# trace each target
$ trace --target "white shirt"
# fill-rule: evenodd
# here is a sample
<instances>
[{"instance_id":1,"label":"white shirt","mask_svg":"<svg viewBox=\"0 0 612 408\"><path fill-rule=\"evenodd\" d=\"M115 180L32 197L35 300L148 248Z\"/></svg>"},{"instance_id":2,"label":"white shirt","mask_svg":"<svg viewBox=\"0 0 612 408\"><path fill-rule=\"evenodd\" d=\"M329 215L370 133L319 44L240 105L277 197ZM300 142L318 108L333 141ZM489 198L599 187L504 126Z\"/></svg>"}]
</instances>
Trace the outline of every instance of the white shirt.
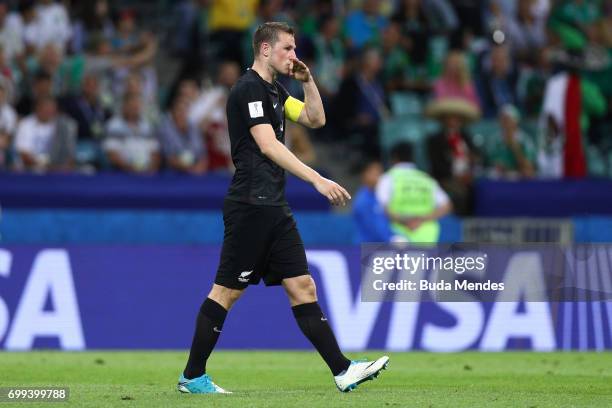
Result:
<instances>
[{"instance_id":1,"label":"white shirt","mask_svg":"<svg viewBox=\"0 0 612 408\"><path fill-rule=\"evenodd\" d=\"M159 151L159 141L153 137L151 125L146 120L141 120L136 126L132 127L120 116L115 116L109 122L107 126L107 136L103 144L104 150L118 153L123 160L130 163L136 167L143 169L147 168L151 159L151 154Z\"/></svg>"},{"instance_id":2,"label":"white shirt","mask_svg":"<svg viewBox=\"0 0 612 408\"><path fill-rule=\"evenodd\" d=\"M25 31L24 36L27 43L33 45L39 49L50 43L55 44L63 53L67 42L71 36L71 28L69 19L65 8L62 4L56 3L45 5L39 5L36 9L36 19L25 27Z\"/></svg>"},{"instance_id":3,"label":"white shirt","mask_svg":"<svg viewBox=\"0 0 612 408\"><path fill-rule=\"evenodd\" d=\"M199 126L204 119L211 121L223 121L225 118L225 105L227 97L227 91L222 87L215 87L202 93L190 106L188 114L188 120L192 125Z\"/></svg>"},{"instance_id":4,"label":"white shirt","mask_svg":"<svg viewBox=\"0 0 612 408\"><path fill-rule=\"evenodd\" d=\"M534 17L546 19L549 13L551 6L551 0L536 0L532 6L532 13ZM504 14L506 15L515 16L517 12L518 2L517 0L497 0L498 5L502 8Z\"/></svg>"},{"instance_id":5,"label":"white shirt","mask_svg":"<svg viewBox=\"0 0 612 408\"><path fill-rule=\"evenodd\" d=\"M393 186L390 171L397 168L400 169L414 169L417 167L412 163L398 163L392 167L389 171L382 175L377 184L376 189L376 197L378 201L383 207L387 207L391 199ZM450 202L449 198L445 191L442 189L436 181L432 180L435 184L434 198L436 209Z\"/></svg>"},{"instance_id":6,"label":"white shirt","mask_svg":"<svg viewBox=\"0 0 612 408\"><path fill-rule=\"evenodd\" d=\"M35 115L33 114L21 120L18 126L14 144L15 148L18 152L27 153L32 155L38 160L44 161L49 156L52 144L52 140L56 125L54 121L46 123L39 122Z\"/></svg>"},{"instance_id":7,"label":"white shirt","mask_svg":"<svg viewBox=\"0 0 612 408\"><path fill-rule=\"evenodd\" d=\"M6 133L11 135L15 132L17 123L17 115L13 107L7 103L0 107L0 132Z\"/></svg>"},{"instance_id":8,"label":"white shirt","mask_svg":"<svg viewBox=\"0 0 612 408\"><path fill-rule=\"evenodd\" d=\"M216 131L210 134L209 147L213 150L220 152L230 157L231 155L231 146L225 108L228 92L223 86L217 86L201 93L201 95L190 105L188 115L188 120L191 125L200 128L202 121L206 120L210 122L209 124L215 124Z\"/></svg>"},{"instance_id":9,"label":"white shirt","mask_svg":"<svg viewBox=\"0 0 612 408\"><path fill-rule=\"evenodd\" d=\"M4 51L4 55L8 63L12 62L15 57L24 52L24 43L23 39L24 35L24 27L22 18L18 13L12 12L7 14L4 20L2 28L0 30L0 43L2 46Z\"/></svg>"}]
</instances>

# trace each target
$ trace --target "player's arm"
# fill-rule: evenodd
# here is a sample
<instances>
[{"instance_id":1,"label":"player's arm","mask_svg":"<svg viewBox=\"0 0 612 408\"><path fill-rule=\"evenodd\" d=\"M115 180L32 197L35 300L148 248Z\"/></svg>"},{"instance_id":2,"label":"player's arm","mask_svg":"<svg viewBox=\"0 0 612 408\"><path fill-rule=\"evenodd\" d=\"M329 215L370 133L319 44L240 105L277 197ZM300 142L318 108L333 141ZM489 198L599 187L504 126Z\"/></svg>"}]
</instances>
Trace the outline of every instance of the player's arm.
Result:
<instances>
[{"instance_id":1,"label":"player's arm","mask_svg":"<svg viewBox=\"0 0 612 408\"><path fill-rule=\"evenodd\" d=\"M259 148L264 155L286 170L298 177L312 184L318 192L327 197L333 205L345 205L347 200L351 199L349 193L341 186L333 181L323 177L313 169L303 163L288 150L285 145L278 141L271 124L260 124L251 127L250 131Z\"/></svg>"},{"instance_id":2,"label":"player's arm","mask_svg":"<svg viewBox=\"0 0 612 408\"><path fill-rule=\"evenodd\" d=\"M294 59L291 74L292 77L302 82L304 94L304 102L302 103L295 98L289 97L285 103L285 111L289 119L310 128L319 128L325 125L326 121L323 105L320 94L312 76L308 68L303 62L298 59Z\"/></svg>"}]
</instances>

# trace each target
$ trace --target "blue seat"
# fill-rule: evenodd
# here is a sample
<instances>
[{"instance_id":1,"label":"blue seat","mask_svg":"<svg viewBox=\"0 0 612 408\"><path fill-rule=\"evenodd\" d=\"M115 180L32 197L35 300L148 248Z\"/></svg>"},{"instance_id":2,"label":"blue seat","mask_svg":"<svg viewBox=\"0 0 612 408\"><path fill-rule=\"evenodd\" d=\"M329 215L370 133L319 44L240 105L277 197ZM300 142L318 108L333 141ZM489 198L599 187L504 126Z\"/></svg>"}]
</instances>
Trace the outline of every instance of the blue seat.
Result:
<instances>
[{"instance_id":1,"label":"blue seat","mask_svg":"<svg viewBox=\"0 0 612 408\"><path fill-rule=\"evenodd\" d=\"M383 121L380 131L381 139L381 146L386 159L391 148L396 144L400 142L409 142L413 144L414 150L415 161L418 167L422 169L427 169L428 167L425 142L427 137L431 134L439 130L439 123L426 119L421 119L418 117L406 118L408 117L399 117Z\"/></svg>"},{"instance_id":2,"label":"blue seat","mask_svg":"<svg viewBox=\"0 0 612 408\"><path fill-rule=\"evenodd\" d=\"M390 98L391 110L394 116L418 116L422 114L423 110L423 103L418 95L413 93L397 91L390 93Z\"/></svg>"},{"instance_id":3,"label":"blue seat","mask_svg":"<svg viewBox=\"0 0 612 408\"><path fill-rule=\"evenodd\" d=\"M591 145L587 145L585 149L585 156L587 164L587 171L590 176L602 177L606 177L608 172L607 164L603 154L596 146Z\"/></svg>"}]
</instances>

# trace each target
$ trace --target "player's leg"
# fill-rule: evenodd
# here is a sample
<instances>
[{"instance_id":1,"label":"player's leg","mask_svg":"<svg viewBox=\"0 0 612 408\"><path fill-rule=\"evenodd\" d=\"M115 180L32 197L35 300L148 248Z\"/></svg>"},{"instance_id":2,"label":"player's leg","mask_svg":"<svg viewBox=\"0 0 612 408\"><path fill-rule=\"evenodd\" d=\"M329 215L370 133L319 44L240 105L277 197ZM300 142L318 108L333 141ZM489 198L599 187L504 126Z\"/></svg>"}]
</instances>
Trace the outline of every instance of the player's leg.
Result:
<instances>
[{"instance_id":1,"label":"player's leg","mask_svg":"<svg viewBox=\"0 0 612 408\"><path fill-rule=\"evenodd\" d=\"M337 388L344 392L350 391L357 387L362 382L376 378L382 369L386 369L389 359L386 355L374 361L350 361L342 354L332 330L317 301L316 288L314 281L309 274L295 277L284 279L283 284L289 298L295 318L300 328L326 362L332 372Z\"/></svg>"},{"instance_id":2,"label":"player's leg","mask_svg":"<svg viewBox=\"0 0 612 408\"><path fill-rule=\"evenodd\" d=\"M276 227L272 233L273 243L270 249L266 267L267 272L263 278L266 285L273 285L282 284L289 298L293 313L300 329L313 345L322 357L334 375L341 373L350 365L350 361L341 352L333 332L324 316L318 303L315 283L309 273L304 245L289 207L280 207L274 210L274 215Z\"/></svg>"},{"instance_id":3,"label":"player's leg","mask_svg":"<svg viewBox=\"0 0 612 408\"><path fill-rule=\"evenodd\" d=\"M226 391L214 384L206 372L206 363L219 338L228 311L240 296L248 285L249 279L244 278L246 273L250 279L259 255L262 250L252 243L254 239L251 235L253 230L252 221L257 219L251 212L251 206L225 201L223 210L224 222L224 241L222 246L219 266L212 289L202 304L196 322L196 326L188 361L184 371L179 378L178 390L187 393L218 393Z\"/></svg>"},{"instance_id":4,"label":"player's leg","mask_svg":"<svg viewBox=\"0 0 612 408\"><path fill-rule=\"evenodd\" d=\"M191 379L202 376L206 371L206 363L219 338L227 313L238 299L244 291L244 289L234 289L214 284L208 296L201 305L196 321L196 326L186 367L183 374L186 379Z\"/></svg>"},{"instance_id":5,"label":"player's leg","mask_svg":"<svg viewBox=\"0 0 612 408\"><path fill-rule=\"evenodd\" d=\"M320 354L331 370L337 387L342 391L349 391L355 388L359 383L376 377L381 369L385 368L389 358L385 356L373 362L352 362L343 355L340 349L335 336L317 301L316 285L309 272L304 246L291 212L287 206L276 211L278 219L277 227L273 232L273 244L270 249L266 267L267 271L263 278L266 285L273 285L282 284L288 296L295 317L299 327Z\"/></svg>"},{"instance_id":6,"label":"player's leg","mask_svg":"<svg viewBox=\"0 0 612 408\"><path fill-rule=\"evenodd\" d=\"M350 360L343 355L339 347L334 334L317 301L316 289L315 282L309 274L285 279L283 279L282 284L288 296L294 316L300 329L313 345L327 364L334 376L338 375L347 369L350 364Z\"/></svg>"},{"instance_id":7,"label":"player's leg","mask_svg":"<svg viewBox=\"0 0 612 408\"><path fill-rule=\"evenodd\" d=\"M196 320L196 327L186 368L179 377L177 388L180 392L204 394L215 393L230 393L215 384L206 372L206 363L219 338L227 313L242 294L245 289L233 289L215 283L212 289L202 305Z\"/></svg>"}]
</instances>

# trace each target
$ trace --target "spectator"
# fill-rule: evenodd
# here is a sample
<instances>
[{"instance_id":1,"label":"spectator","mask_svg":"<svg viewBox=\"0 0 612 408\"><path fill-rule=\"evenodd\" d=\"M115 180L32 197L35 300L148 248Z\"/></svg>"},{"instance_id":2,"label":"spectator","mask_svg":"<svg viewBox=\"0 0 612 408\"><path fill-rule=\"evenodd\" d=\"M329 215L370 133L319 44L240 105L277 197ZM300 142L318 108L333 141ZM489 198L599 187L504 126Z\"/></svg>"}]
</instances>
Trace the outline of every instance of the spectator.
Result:
<instances>
[{"instance_id":1,"label":"spectator","mask_svg":"<svg viewBox=\"0 0 612 408\"><path fill-rule=\"evenodd\" d=\"M249 28L254 22L256 16L258 0L248 0L237 2L234 0L215 0L210 6L208 23L210 31L210 42L217 61L235 61L241 69L245 67L247 62L243 60L242 46Z\"/></svg>"},{"instance_id":2,"label":"spectator","mask_svg":"<svg viewBox=\"0 0 612 408\"><path fill-rule=\"evenodd\" d=\"M485 0L452 0L451 3L459 20L461 29L464 30L468 29L473 32L477 36L481 36L483 33L483 13ZM456 33L461 35L463 33Z\"/></svg>"},{"instance_id":3,"label":"spectator","mask_svg":"<svg viewBox=\"0 0 612 408\"><path fill-rule=\"evenodd\" d=\"M522 131L519 126L520 115L516 107L509 105L502 106L499 116L499 120L501 128L501 135L495 135L496 139L496 144L487 161L492 165L492 175L495 177L512 178L530 178L534 176L535 147L529 136Z\"/></svg>"},{"instance_id":4,"label":"spectator","mask_svg":"<svg viewBox=\"0 0 612 408\"><path fill-rule=\"evenodd\" d=\"M29 18L26 24L24 36L26 44L30 46L35 50L39 50L49 44L56 45L62 56L71 37L71 27L67 11L65 7L62 3L57 3L53 0L39 0L34 10L27 9ZM25 1L30 4L30 0Z\"/></svg>"},{"instance_id":5,"label":"spectator","mask_svg":"<svg viewBox=\"0 0 612 408\"><path fill-rule=\"evenodd\" d=\"M94 0L94 6L89 2L79 2L74 5L75 14L77 16L72 27L72 36L71 47L73 52L78 53L84 52L87 45L94 37L102 37L111 40L115 32L115 28L112 20L110 16L110 8L108 0Z\"/></svg>"},{"instance_id":6,"label":"spectator","mask_svg":"<svg viewBox=\"0 0 612 408\"><path fill-rule=\"evenodd\" d=\"M182 99L187 102L189 107L197 100L201 93L199 84L195 79L187 78L183 78L179 83L175 95L172 95L171 102L177 99Z\"/></svg>"},{"instance_id":7,"label":"spectator","mask_svg":"<svg viewBox=\"0 0 612 408\"><path fill-rule=\"evenodd\" d=\"M584 78L583 71L590 61L585 54L584 39L580 37L568 36L565 40L571 40L566 43L567 50L556 56L560 70L548 80L543 100L540 123L541 128L538 146L538 170L540 175L546 177L583 177L587 175L586 140L592 117L600 117L606 112L607 103L600 89L588 79Z\"/></svg>"},{"instance_id":8,"label":"spectator","mask_svg":"<svg viewBox=\"0 0 612 408\"><path fill-rule=\"evenodd\" d=\"M338 121L341 133L348 136L355 135L362 154L366 156L373 155L378 156L380 145L378 128L381 120L389 116L389 111L386 105L385 94L383 86L377 77L382 69L382 59L377 49L369 48L362 52L359 69L344 80L340 87L335 104L335 114Z\"/></svg>"},{"instance_id":9,"label":"spectator","mask_svg":"<svg viewBox=\"0 0 612 408\"><path fill-rule=\"evenodd\" d=\"M57 46L51 43L49 43L37 50L35 55L28 59L27 64L29 72L36 72L43 71L47 73L51 76L52 86L52 92L55 96L60 95L69 88L68 83L75 80L64 77L61 67L63 63L63 56Z\"/></svg>"},{"instance_id":10,"label":"spectator","mask_svg":"<svg viewBox=\"0 0 612 408\"><path fill-rule=\"evenodd\" d=\"M104 134L104 127L106 122L110 117L112 113L108 108L104 106L101 100L99 82L97 76L91 73L87 73L84 77L81 91L79 94L66 96L61 101L62 110L75 120L78 126L78 136L79 140L101 140Z\"/></svg>"},{"instance_id":11,"label":"spectator","mask_svg":"<svg viewBox=\"0 0 612 408\"><path fill-rule=\"evenodd\" d=\"M143 104L142 113L146 120L154 125L158 123L160 115L157 97L157 80L155 72L151 67L140 70L132 70L128 72L123 82L123 87L117 87L117 94L125 95L126 94L135 94L139 95Z\"/></svg>"},{"instance_id":12,"label":"spectator","mask_svg":"<svg viewBox=\"0 0 612 408\"><path fill-rule=\"evenodd\" d=\"M22 18L18 13L12 12L8 12L8 6L6 1L2 1L0 4L0 44L3 48L5 58L8 63L12 63L16 59L23 55L25 46L24 44L23 37L24 28Z\"/></svg>"},{"instance_id":13,"label":"spectator","mask_svg":"<svg viewBox=\"0 0 612 408\"><path fill-rule=\"evenodd\" d=\"M114 51L122 53L130 53L134 48L138 47L140 40L136 28L137 28L136 21L135 10L131 9L124 9L119 14L116 23L117 28L114 36L111 40L111 45Z\"/></svg>"},{"instance_id":14,"label":"spectator","mask_svg":"<svg viewBox=\"0 0 612 408\"><path fill-rule=\"evenodd\" d=\"M116 169L131 173L152 173L158 170L160 163L159 144L153 134L153 127L142 114L142 106L140 94L126 94L123 101L122 112L111 119L107 125L106 137L103 144L104 149L107 153L111 166Z\"/></svg>"},{"instance_id":15,"label":"spectator","mask_svg":"<svg viewBox=\"0 0 612 408\"><path fill-rule=\"evenodd\" d=\"M165 160L168 165L172 169L182 172L194 174L201 174L205 172L207 168L207 162L205 148L203 144L201 132L195 125L188 122L188 101L179 98L175 100L172 106L171 111L165 114L158 130L158 137L160 141Z\"/></svg>"},{"instance_id":16,"label":"spectator","mask_svg":"<svg viewBox=\"0 0 612 408\"><path fill-rule=\"evenodd\" d=\"M441 122L442 130L434 135L427 139L427 149L432 175L450 196L457 214L466 215L471 212L472 182L476 166L479 160L478 153L468 134L464 129L465 122L479 118L479 113L472 104L461 99L441 99L435 101L427 107L427 113Z\"/></svg>"},{"instance_id":17,"label":"spectator","mask_svg":"<svg viewBox=\"0 0 612 408\"><path fill-rule=\"evenodd\" d=\"M392 21L398 25L401 31L402 44L405 51L409 55L411 63L415 65L425 65L428 54L429 40L431 32L429 20L423 8L423 4L421 0L402 0L397 11L392 17Z\"/></svg>"},{"instance_id":18,"label":"spectator","mask_svg":"<svg viewBox=\"0 0 612 408\"><path fill-rule=\"evenodd\" d=\"M538 53L546 44L545 19L537 18L534 12L534 8L535 0L518 0L517 12L515 17L509 17L506 21L505 29L507 33L507 39L514 53L520 61L528 62L532 65L537 58Z\"/></svg>"},{"instance_id":19,"label":"spectator","mask_svg":"<svg viewBox=\"0 0 612 408\"><path fill-rule=\"evenodd\" d=\"M5 96L7 100L12 102L14 100L15 92L15 85L14 81L16 76L12 65L7 62L7 59L3 51L4 50L2 44L0 44L0 80L6 94Z\"/></svg>"},{"instance_id":20,"label":"spectator","mask_svg":"<svg viewBox=\"0 0 612 408\"><path fill-rule=\"evenodd\" d=\"M340 24L343 14L340 10L341 4L332 0L313 0L315 1L301 2L301 6L298 6L294 11L299 18L296 19L299 26L298 30L302 37L313 39L321 30L322 24L324 20L331 16L335 16Z\"/></svg>"},{"instance_id":21,"label":"spectator","mask_svg":"<svg viewBox=\"0 0 612 408\"><path fill-rule=\"evenodd\" d=\"M433 90L435 99L445 99L450 98L463 100L472 105L476 110L480 111L480 104L477 95L467 64L464 54L460 51L450 51L446 58L445 65L442 77L434 82Z\"/></svg>"},{"instance_id":22,"label":"spectator","mask_svg":"<svg viewBox=\"0 0 612 408\"><path fill-rule=\"evenodd\" d=\"M482 61L481 74L481 85L480 89L481 93L480 97L484 111L484 116L490 118L498 115L499 109L503 106L509 104L516 105L517 99L517 73L511 59L510 51L507 45L503 44L494 46L488 55L485 55Z\"/></svg>"},{"instance_id":23,"label":"spectator","mask_svg":"<svg viewBox=\"0 0 612 408\"><path fill-rule=\"evenodd\" d=\"M113 52L110 42L103 37L99 36L93 39L90 45L90 50L85 56L84 68L86 72L93 73L99 77L102 98L110 104L119 105L120 99L117 95L123 95L126 86L125 81L132 69L138 70L151 63L157 51L157 42L153 36L146 34L142 36L142 47L127 55L120 55ZM149 92L149 96L156 99L156 95L153 97L153 90L156 86L156 79L151 77L151 86L146 88Z\"/></svg>"},{"instance_id":24,"label":"spectator","mask_svg":"<svg viewBox=\"0 0 612 408\"><path fill-rule=\"evenodd\" d=\"M22 20L23 28L23 33L22 35L24 43L26 55L30 55L36 51L36 44L32 44L31 40L36 38L38 29L36 9L34 0L27 0L19 2L18 11Z\"/></svg>"},{"instance_id":25,"label":"spectator","mask_svg":"<svg viewBox=\"0 0 612 408\"><path fill-rule=\"evenodd\" d=\"M8 166L8 153L17 124L17 116L15 111L11 105L7 102L6 80L0 80L0 169L6 169Z\"/></svg>"},{"instance_id":26,"label":"spectator","mask_svg":"<svg viewBox=\"0 0 612 408\"><path fill-rule=\"evenodd\" d=\"M436 181L427 174L417 169L413 162L413 149L410 143L403 142L394 146L391 151L392 168L381 177L376 188L376 197L390 218L393 232L411 243L435 243L439 241L440 227L438 220L449 213L452 209L452 205L447 195Z\"/></svg>"},{"instance_id":27,"label":"spectator","mask_svg":"<svg viewBox=\"0 0 612 408\"><path fill-rule=\"evenodd\" d=\"M313 40L314 50L314 65L313 69L317 83L320 92L325 106L328 106L331 100L338 90L344 75L344 66L345 52L343 43L339 37L340 27L340 23L337 17L330 15L322 18L319 32L315 35Z\"/></svg>"},{"instance_id":28,"label":"spectator","mask_svg":"<svg viewBox=\"0 0 612 408\"><path fill-rule=\"evenodd\" d=\"M209 0L185 0L176 5L174 12L174 17L171 32L173 33L170 44L172 55L179 59L179 65L178 74L172 85L172 93L174 93L178 83L185 78L194 78L199 81L206 68L206 64L210 59L210 50L208 26L208 6Z\"/></svg>"},{"instance_id":29,"label":"spectator","mask_svg":"<svg viewBox=\"0 0 612 408\"><path fill-rule=\"evenodd\" d=\"M400 44L401 37L399 24L392 22L387 27L383 33L382 48L383 63L382 76L385 88L387 92L409 88L407 73L410 69L411 63L409 58Z\"/></svg>"},{"instance_id":30,"label":"spectator","mask_svg":"<svg viewBox=\"0 0 612 408\"><path fill-rule=\"evenodd\" d=\"M345 19L345 31L350 49L359 50L366 46L376 46L380 45L380 39L379 35L384 29L388 23L388 19L380 13L380 0L364 0L361 9L353 11L348 13Z\"/></svg>"},{"instance_id":31,"label":"spectator","mask_svg":"<svg viewBox=\"0 0 612 408\"><path fill-rule=\"evenodd\" d=\"M205 141L208 151L209 170L214 171L226 171L232 169L231 155L226 112L226 102L230 89L237 80L240 74L239 67L235 62L228 61L221 64L218 70L216 84L215 86L202 92L196 101L190 106L189 115L189 122L199 127L204 133Z\"/></svg>"},{"instance_id":32,"label":"spectator","mask_svg":"<svg viewBox=\"0 0 612 408\"><path fill-rule=\"evenodd\" d=\"M356 243L369 242L390 242L393 235L390 224L384 209L377 200L375 192L377 184L383 172L383 167L379 160L369 160L364 163L359 171L361 180L361 186L354 196L352 211L353 218L355 223L357 232Z\"/></svg>"},{"instance_id":33,"label":"spectator","mask_svg":"<svg viewBox=\"0 0 612 408\"><path fill-rule=\"evenodd\" d=\"M27 170L42 171L68 171L73 168L76 148L76 126L72 120L65 116L58 114L55 98L49 96L41 96L36 100L35 113L24 118L18 125L14 143L18 158L18 166Z\"/></svg>"},{"instance_id":34,"label":"spectator","mask_svg":"<svg viewBox=\"0 0 612 408\"><path fill-rule=\"evenodd\" d=\"M523 67L517 85L517 97L519 98L521 111L532 118L539 115L542 105L546 83L551 74L552 70L551 55L552 51L550 47L544 47L536 57L535 67Z\"/></svg>"},{"instance_id":35,"label":"spectator","mask_svg":"<svg viewBox=\"0 0 612 408\"><path fill-rule=\"evenodd\" d=\"M531 7L532 12L535 18L540 19L546 19L550 11L551 0L533 0ZM516 15L519 6L517 0L490 0L497 4L505 15Z\"/></svg>"},{"instance_id":36,"label":"spectator","mask_svg":"<svg viewBox=\"0 0 612 408\"><path fill-rule=\"evenodd\" d=\"M567 26L576 27L583 32L587 32L590 26L603 16L599 1L577 0L563 0L556 3L552 10L550 17L549 25L552 30L557 32L563 26Z\"/></svg>"},{"instance_id":37,"label":"spectator","mask_svg":"<svg viewBox=\"0 0 612 408\"><path fill-rule=\"evenodd\" d=\"M447 33L458 28L459 22L455 11L447 0L402 0L392 19L401 25L403 30L403 34L417 47L427 47L428 38L422 36L425 32L436 33ZM417 43L424 40L425 44ZM417 34L417 38L412 36ZM426 53L422 54L424 58Z\"/></svg>"},{"instance_id":38,"label":"spectator","mask_svg":"<svg viewBox=\"0 0 612 408\"><path fill-rule=\"evenodd\" d=\"M47 71L40 70L34 75L33 84L31 88L31 92L22 95L16 106L17 113L23 117L31 114L34 109L35 100L45 97L53 97L53 84L51 75Z\"/></svg>"}]
</instances>

